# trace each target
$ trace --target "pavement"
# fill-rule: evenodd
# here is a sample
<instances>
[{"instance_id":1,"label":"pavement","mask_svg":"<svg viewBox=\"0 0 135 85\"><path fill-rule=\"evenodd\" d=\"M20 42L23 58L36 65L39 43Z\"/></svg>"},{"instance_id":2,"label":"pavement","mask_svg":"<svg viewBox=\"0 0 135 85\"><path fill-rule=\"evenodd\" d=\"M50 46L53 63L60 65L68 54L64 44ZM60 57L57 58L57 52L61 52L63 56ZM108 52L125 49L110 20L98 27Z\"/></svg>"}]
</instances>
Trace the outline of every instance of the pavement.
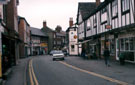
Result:
<instances>
[{"instance_id":1,"label":"pavement","mask_svg":"<svg viewBox=\"0 0 135 85\"><path fill-rule=\"evenodd\" d=\"M110 61L110 67L106 66L104 60L102 59L94 59L96 60L92 59L88 60L84 59L81 57L71 56L73 57L67 57L64 62L65 62L76 67L92 72L106 76L114 79L130 83L131 84L135 85L135 63L130 63L126 62L125 65L120 65L120 63L118 61L114 60L115 61Z\"/></svg>"},{"instance_id":2,"label":"pavement","mask_svg":"<svg viewBox=\"0 0 135 85\"><path fill-rule=\"evenodd\" d=\"M107 67L104 62L105 61L101 59L93 60L86 60L80 57L72 56L73 57L70 56L66 57L64 62L65 62L72 65L82 69L97 73L103 75L116 79L127 82L131 84L135 85L135 64L127 63L124 65L122 66L118 63L120 62L114 61L110 61L110 65L112 66L108 67ZM19 64L13 67L12 70L13 70L11 74L5 82L4 85L26 85L26 70L28 63L28 62L30 58L27 58L19 60Z\"/></svg>"},{"instance_id":3,"label":"pavement","mask_svg":"<svg viewBox=\"0 0 135 85\"><path fill-rule=\"evenodd\" d=\"M29 56L29 58L21 59L20 59L18 64L16 66L12 67L12 71L10 75L8 76L7 80L4 81L3 85L26 85L26 71L28 62L30 58Z\"/></svg>"}]
</instances>

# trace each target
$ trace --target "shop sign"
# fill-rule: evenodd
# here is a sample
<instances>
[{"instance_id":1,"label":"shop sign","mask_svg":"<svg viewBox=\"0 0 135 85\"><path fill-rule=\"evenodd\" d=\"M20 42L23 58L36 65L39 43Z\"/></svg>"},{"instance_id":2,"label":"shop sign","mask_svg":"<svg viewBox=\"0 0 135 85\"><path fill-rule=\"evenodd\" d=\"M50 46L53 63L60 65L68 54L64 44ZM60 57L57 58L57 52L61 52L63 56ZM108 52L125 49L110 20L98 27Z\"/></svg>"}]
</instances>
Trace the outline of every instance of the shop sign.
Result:
<instances>
[{"instance_id":1,"label":"shop sign","mask_svg":"<svg viewBox=\"0 0 135 85\"><path fill-rule=\"evenodd\" d=\"M46 44L48 43L41 43L40 46L45 47L49 46Z\"/></svg>"}]
</instances>

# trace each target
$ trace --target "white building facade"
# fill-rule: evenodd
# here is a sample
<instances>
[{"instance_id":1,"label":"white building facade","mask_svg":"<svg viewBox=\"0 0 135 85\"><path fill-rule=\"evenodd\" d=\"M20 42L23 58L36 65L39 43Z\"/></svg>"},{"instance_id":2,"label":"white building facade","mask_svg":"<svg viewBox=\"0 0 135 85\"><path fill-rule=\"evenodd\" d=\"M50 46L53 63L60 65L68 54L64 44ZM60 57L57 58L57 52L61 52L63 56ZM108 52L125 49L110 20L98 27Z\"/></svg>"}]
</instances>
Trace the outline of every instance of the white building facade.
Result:
<instances>
[{"instance_id":1,"label":"white building facade","mask_svg":"<svg viewBox=\"0 0 135 85\"><path fill-rule=\"evenodd\" d=\"M77 42L78 44L77 35L77 27L76 26L72 26L69 30L68 34L69 36L69 55L78 55L78 47Z\"/></svg>"},{"instance_id":2,"label":"white building facade","mask_svg":"<svg viewBox=\"0 0 135 85\"><path fill-rule=\"evenodd\" d=\"M107 47L109 48L111 55L113 59L119 60L119 57L122 52L125 52L130 56L125 59L128 61L135 62L135 1L133 0L106 0L102 3L95 9L89 15L89 16L82 21L80 18L81 18L81 14L78 18L78 26L79 24L78 33L79 39L82 43L86 41L86 40L89 42L86 42L89 47L91 47L88 49L93 49L97 56L102 57L104 48ZM84 37L83 41L81 41L81 37L82 38ZM84 32L82 31L83 29L84 31ZM82 26L84 27L81 27Z\"/></svg>"}]
</instances>

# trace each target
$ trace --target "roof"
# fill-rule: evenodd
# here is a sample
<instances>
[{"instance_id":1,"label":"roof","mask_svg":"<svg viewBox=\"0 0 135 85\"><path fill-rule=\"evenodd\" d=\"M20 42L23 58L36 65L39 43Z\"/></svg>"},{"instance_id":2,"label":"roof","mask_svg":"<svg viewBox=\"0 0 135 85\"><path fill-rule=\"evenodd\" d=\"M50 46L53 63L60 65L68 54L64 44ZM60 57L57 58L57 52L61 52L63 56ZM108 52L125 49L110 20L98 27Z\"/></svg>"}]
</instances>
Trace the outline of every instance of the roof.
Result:
<instances>
[{"instance_id":1,"label":"roof","mask_svg":"<svg viewBox=\"0 0 135 85\"><path fill-rule=\"evenodd\" d=\"M74 23L72 27L68 27L66 31L66 32L70 32L68 31L71 29L77 28L77 24L75 22L75 25Z\"/></svg>"},{"instance_id":2,"label":"roof","mask_svg":"<svg viewBox=\"0 0 135 85\"><path fill-rule=\"evenodd\" d=\"M20 23L20 19L23 19L29 27L30 25L25 18L25 17L18 16L18 23Z\"/></svg>"},{"instance_id":3,"label":"roof","mask_svg":"<svg viewBox=\"0 0 135 85\"><path fill-rule=\"evenodd\" d=\"M60 33L56 33L57 36L67 36L64 34Z\"/></svg>"},{"instance_id":4,"label":"roof","mask_svg":"<svg viewBox=\"0 0 135 85\"><path fill-rule=\"evenodd\" d=\"M30 27L31 31L31 34L36 36L40 36L47 37L47 34L43 33L41 29L36 28L32 27Z\"/></svg>"},{"instance_id":5,"label":"roof","mask_svg":"<svg viewBox=\"0 0 135 85\"><path fill-rule=\"evenodd\" d=\"M82 18L83 20L88 17L91 12L96 8L96 3L94 2L79 2L78 5L78 9L77 20L78 22L79 14L79 10L81 12Z\"/></svg>"},{"instance_id":6,"label":"roof","mask_svg":"<svg viewBox=\"0 0 135 85\"><path fill-rule=\"evenodd\" d=\"M93 7L89 7L87 8L92 9L90 12L89 12L88 16L86 15L87 16L83 18L83 20L87 20L87 19L98 11L102 9L106 6L107 6L107 4L112 2L113 1L115 0L105 0L105 1L101 3L97 8L95 4L95 7L93 9L91 8ZM78 12L77 18L77 22L78 24L78 20L79 14ZM90 5L92 6L92 4ZM78 8L79 8L79 7L78 6ZM79 10L78 9L78 11L79 11Z\"/></svg>"},{"instance_id":7,"label":"roof","mask_svg":"<svg viewBox=\"0 0 135 85\"><path fill-rule=\"evenodd\" d=\"M53 32L55 31L47 26L40 29L44 31L49 31ZM46 29L48 30L43 30Z\"/></svg>"}]
</instances>

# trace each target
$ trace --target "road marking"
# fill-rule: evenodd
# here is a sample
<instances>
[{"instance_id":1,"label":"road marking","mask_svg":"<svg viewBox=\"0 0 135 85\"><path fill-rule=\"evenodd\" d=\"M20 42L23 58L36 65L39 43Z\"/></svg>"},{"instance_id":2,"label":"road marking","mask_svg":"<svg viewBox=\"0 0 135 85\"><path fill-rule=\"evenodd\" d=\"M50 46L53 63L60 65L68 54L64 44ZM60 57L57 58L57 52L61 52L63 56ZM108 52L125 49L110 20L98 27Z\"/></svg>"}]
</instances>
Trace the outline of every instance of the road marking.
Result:
<instances>
[{"instance_id":1,"label":"road marking","mask_svg":"<svg viewBox=\"0 0 135 85\"><path fill-rule=\"evenodd\" d=\"M30 81L31 85L35 85L39 85L39 84L36 77L34 72L32 62L32 58L29 62L29 71ZM34 77L34 81L33 79ZM35 84L34 83L35 81Z\"/></svg>"},{"instance_id":2,"label":"road marking","mask_svg":"<svg viewBox=\"0 0 135 85\"><path fill-rule=\"evenodd\" d=\"M61 63L71 68L78 70L82 72L87 73L94 76L102 78L109 81L117 83L121 85L130 85L128 83L114 79L103 75L92 72L85 70L79 68L66 63L67 62L59 61Z\"/></svg>"},{"instance_id":3,"label":"road marking","mask_svg":"<svg viewBox=\"0 0 135 85\"><path fill-rule=\"evenodd\" d=\"M32 61L31 62L31 68L32 66L31 70L32 68L32 72L34 79L34 80L36 84L36 85L40 85L39 84L35 75L33 68Z\"/></svg>"},{"instance_id":4,"label":"road marking","mask_svg":"<svg viewBox=\"0 0 135 85\"><path fill-rule=\"evenodd\" d=\"M29 62L29 73L30 81L31 85L35 85L34 84L31 71L31 59Z\"/></svg>"}]
</instances>

